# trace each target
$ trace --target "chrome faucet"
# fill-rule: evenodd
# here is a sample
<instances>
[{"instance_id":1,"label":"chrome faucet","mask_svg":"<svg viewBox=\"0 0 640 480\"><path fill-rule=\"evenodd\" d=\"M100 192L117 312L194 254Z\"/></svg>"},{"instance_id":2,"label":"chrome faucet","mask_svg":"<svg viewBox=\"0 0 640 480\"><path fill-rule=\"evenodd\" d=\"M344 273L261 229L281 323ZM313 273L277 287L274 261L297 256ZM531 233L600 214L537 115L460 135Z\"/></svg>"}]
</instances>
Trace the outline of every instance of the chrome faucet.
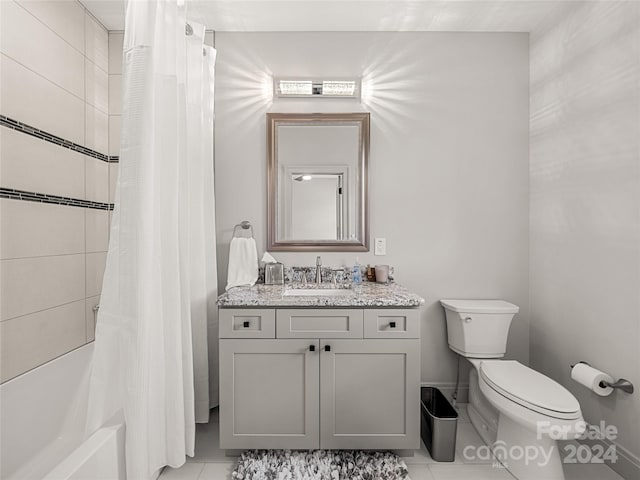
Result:
<instances>
[{"instance_id":1,"label":"chrome faucet","mask_svg":"<svg viewBox=\"0 0 640 480\"><path fill-rule=\"evenodd\" d=\"M317 255L316 264L316 283L319 287L321 285L322 281L321 268L322 264L321 257Z\"/></svg>"}]
</instances>

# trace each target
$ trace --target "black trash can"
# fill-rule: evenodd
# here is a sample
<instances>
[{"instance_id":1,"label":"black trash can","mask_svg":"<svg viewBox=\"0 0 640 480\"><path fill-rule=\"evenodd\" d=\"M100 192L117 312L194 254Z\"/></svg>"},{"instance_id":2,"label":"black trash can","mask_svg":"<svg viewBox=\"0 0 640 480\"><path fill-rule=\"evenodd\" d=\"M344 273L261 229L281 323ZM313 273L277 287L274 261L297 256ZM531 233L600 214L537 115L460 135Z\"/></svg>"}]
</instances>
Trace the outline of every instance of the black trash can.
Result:
<instances>
[{"instance_id":1,"label":"black trash can","mask_svg":"<svg viewBox=\"0 0 640 480\"><path fill-rule=\"evenodd\" d=\"M450 462L454 461L456 440L457 422L458 414L445 397L437 388L431 387L421 387L421 436L433 459L440 462Z\"/></svg>"}]
</instances>

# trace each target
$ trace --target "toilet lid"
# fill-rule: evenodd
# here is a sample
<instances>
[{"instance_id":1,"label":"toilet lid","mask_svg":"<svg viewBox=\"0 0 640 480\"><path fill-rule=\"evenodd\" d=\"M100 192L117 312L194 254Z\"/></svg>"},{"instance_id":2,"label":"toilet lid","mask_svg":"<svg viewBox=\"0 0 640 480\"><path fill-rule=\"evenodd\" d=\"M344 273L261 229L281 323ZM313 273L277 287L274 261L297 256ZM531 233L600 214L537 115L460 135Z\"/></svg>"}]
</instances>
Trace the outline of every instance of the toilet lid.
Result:
<instances>
[{"instance_id":1,"label":"toilet lid","mask_svg":"<svg viewBox=\"0 0 640 480\"><path fill-rule=\"evenodd\" d=\"M449 310L460 313L475 313L498 314L505 314L510 313L514 314L519 312L519 308L518 306L502 300L466 300L444 299L439 301L443 307Z\"/></svg>"},{"instance_id":2,"label":"toilet lid","mask_svg":"<svg viewBox=\"0 0 640 480\"><path fill-rule=\"evenodd\" d=\"M529 368L516 361L496 360L498 361L482 361L480 368L480 374L488 385L502 395L525 407L551 417L566 419L574 419L580 417L580 406L577 400L568 390L558 383L536 371Z\"/></svg>"}]
</instances>

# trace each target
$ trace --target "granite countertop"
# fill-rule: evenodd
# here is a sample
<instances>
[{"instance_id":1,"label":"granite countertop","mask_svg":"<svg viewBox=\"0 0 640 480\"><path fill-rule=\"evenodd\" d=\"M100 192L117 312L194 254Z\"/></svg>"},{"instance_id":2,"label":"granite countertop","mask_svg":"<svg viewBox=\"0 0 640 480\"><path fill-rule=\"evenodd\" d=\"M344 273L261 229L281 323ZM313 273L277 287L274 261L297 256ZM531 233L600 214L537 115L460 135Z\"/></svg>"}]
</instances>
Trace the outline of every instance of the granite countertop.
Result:
<instances>
[{"instance_id":1,"label":"granite countertop","mask_svg":"<svg viewBox=\"0 0 640 480\"><path fill-rule=\"evenodd\" d=\"M353 294L329 296L283 296L284 291L288 289L301 289L296 285L271 285L257 284L251 287L235 287L218 297L217 303L220 308L283 307L336 307L340 308L367 307L388 307L405 308L418 307L425 303L423 298L394 283L388 285L371 282L365 282L351 290ZM330 285L324 284L322 288L331 288ZM313 288L312 284L305 288Z\"/></svg>"}]
</instances>

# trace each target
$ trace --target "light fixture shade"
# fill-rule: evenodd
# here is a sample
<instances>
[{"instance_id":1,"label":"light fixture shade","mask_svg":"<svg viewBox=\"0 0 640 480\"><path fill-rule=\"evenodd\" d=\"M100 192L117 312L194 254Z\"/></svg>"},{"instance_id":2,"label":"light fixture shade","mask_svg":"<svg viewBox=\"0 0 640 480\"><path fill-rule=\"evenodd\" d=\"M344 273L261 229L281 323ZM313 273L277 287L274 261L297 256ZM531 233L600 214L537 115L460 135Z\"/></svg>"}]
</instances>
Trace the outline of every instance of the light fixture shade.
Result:
<instances>
[{"instance_id":1,"label":"light fixture shade","mask_svg":"<svg viewBox=\"0 0 640 480\"><path fill-rule=\"evenodd\" d=\"M317 80L277 79L274 81L275 95L279 97L292 97L343 98L359 98L360 92L360 79L336 80Z\"/></svg>"},{"instance_id":2,"label":"light fixture shade","mask_svg":"<svg viewBox=\"0 0 640 480\"><path fill-rule=\"evenodd\" d=\"M353 97L356 93L357 86L357 82L352 80L347 81L322 81L322 94L326 96L342 96Z\"/></svg>"},{"instance_id":3,"label":"light fixture shade","mask_svg":"<svg viewBox=\"0 0 640 480\"><path fill-rule=\"evenodd\" d=\"M281 96L303 96L312 95L312 90L313 86L312 81L296 80L280 80L276 83L277 85L277 94Z\"/></svg>"}]
</instances>

